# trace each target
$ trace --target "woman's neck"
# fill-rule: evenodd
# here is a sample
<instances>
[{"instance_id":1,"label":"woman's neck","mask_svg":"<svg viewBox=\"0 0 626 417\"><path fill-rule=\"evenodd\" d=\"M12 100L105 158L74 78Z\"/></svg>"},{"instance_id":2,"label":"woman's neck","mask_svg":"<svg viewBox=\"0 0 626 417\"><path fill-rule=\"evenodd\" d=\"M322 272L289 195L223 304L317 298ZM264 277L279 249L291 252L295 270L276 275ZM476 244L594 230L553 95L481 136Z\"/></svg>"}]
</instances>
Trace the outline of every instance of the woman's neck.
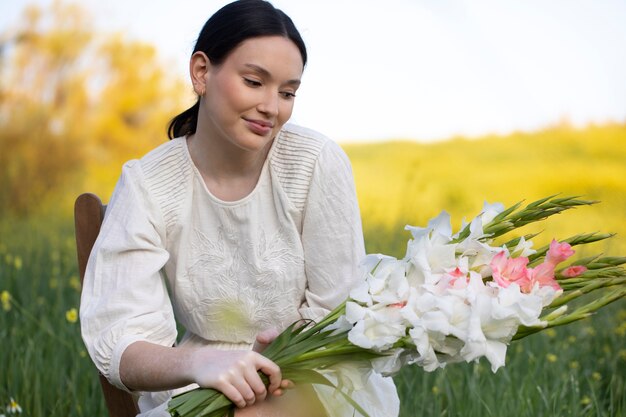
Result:
<instances>
[{"instance_id":1,"label":"woman's neck","mask_svg":"<svg viewBox=\"0 0 626 417\"><path fill-rule=\"evenodd\" d=\"M272 142L258 151L248 151L240 148L231 143L204 135L199 131L187 137L187 143L190 155L194 164L200 172L208 190L218 198L227 201L236 201L250 194L258 182L264 164L270 149Z\"/></svg>"}]
</instances>

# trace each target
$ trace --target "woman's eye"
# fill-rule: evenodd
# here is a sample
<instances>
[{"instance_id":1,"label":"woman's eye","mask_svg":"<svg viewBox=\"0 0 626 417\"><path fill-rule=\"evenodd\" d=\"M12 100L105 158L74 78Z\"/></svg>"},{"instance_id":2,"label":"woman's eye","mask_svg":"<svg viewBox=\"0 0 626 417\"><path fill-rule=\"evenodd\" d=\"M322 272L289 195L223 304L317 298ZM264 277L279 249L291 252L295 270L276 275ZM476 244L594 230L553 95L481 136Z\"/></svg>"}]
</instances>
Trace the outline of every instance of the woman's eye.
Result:
<instances>
[{"instance_id":1,"label":"woman's eye","mask_svg":"<svg viewBox=\"0 0 626 417\"><path fill-rule=\"evenodd\" d=\"M296 95L294 92L284 91L279 93L284 97L282 98L288 99L292 99L296 97Z\"/></svg>"},{"instance_id":2,"label":"woman's eye","mask_svg":"<svg viewBox=\"0 0 626 417\"><path fill-rule=\"evenodd\" d=\"M252 87L258 87L262 85L261 82L253 79L243 77L245 83L246 84Z\"/></svg>"}]
</instances>

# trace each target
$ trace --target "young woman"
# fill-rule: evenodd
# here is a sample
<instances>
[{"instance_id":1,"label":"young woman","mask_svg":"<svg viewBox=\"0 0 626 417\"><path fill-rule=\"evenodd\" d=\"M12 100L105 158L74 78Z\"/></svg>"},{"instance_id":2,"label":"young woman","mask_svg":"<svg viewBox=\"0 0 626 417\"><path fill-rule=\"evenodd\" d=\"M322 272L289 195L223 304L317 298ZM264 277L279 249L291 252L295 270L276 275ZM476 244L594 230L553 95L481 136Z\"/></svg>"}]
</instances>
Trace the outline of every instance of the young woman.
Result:
<instances>
[{"instance_id":1,"label":"young woman","mask_svg":"<svg viewBox=\"0 0 626 417\"><path fill-rule=\"evenodd\" d=\"M139 159L127 163L107 209L105 220L89 261L81 301L82 334L90 354L98 369L116 386L138 394L142 416L167 415L167 403L172 395L198 386L219 389L239 407L238 416L342 416L353 415L342 399L320 388L315 396L311 388L300 386L286 390L290 382L282 381L279 367L256 351L287 326L301 319L318 319L346 298L359 276L357 266L364 254L361 225L349 161L338 145L313 131L286 124L291 115L307 57L305 45L289 17L263 0L241 0L225 6L209 19L202 30L190 61L190 77L199 101L173 120L169 129L170 141ZM352 395L374 416L393 416L398 414L398 401L392 381L374 375ZM187 333L176 347L177 321L185 327ZM271 382L266 389L256 371L266 373ZM314 400L314 405L302 407L303 400Z\"/></svg>"}]
</instances>

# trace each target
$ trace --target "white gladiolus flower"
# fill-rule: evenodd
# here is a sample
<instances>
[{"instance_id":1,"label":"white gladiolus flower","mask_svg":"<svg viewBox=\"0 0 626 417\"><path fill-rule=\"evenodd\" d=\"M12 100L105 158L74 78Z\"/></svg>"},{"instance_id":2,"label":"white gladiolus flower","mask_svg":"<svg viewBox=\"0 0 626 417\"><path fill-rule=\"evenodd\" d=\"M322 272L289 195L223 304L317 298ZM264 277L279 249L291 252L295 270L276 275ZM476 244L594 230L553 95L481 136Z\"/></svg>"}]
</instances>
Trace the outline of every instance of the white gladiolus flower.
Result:
<instances>
[{"instance_id":1,"label":"white gladiolus flower","mask_svg":"<svg viewBox=\"0 0 626 417\"><path fill-rule=\"evenodd\" d=\"M551 304L553 300L562 294L564 290L556 290L550 286L546 286L540 287L536 283L530 293L531 294L540 297L542 301L542 306L547 306Z\"/></svg>"},{"instance_id":2,"label":"white gladiolus flower","mask_svg":"<svg viewBox=\"0 0 626 417\"><path fill-rule=\"evenodd\" d=\"M468 336L465 344L460 352L461 356L468 362L484 356L491 364L494 372L504 364L507 345L517 330L519 323L516 318L501 319L497 319L492 315L494 306L497 309L497 303L493 303L494 298L487 292L478 293L472 303L472 314L469 321Z\"/></svg>"},{"instance_id":3,"label":"white gladiolus flower","mask_svg":"<svg viewBox=\"0 0 626 417\"><path fill-rule=\"evenodd\" d=\"M334 322L326 327L325 326L325 330L332 331L329 335L335 335L343 332L352 329L353 325L346 317L345 315L342 315Z\"/></svg>"},{"instance_id":4,"label":"white gladiolus flower","mask_svg":"<svg viewBox=\"0 0 626 417\"><path fill-rule=\"evenodd\" d=\"M422 236L429 236L438 243L442 243L440 241L448 242L451 240L452 230L450 220L450 216L446 211L442 211L437 217L430 220L426 228L411 226L406 225L405 230L410 230L415 240Z\"/></svg>"},{"instance_id":5,"label":"white gladiolus flower","mask_svg":"<svg viewBox=\"0 0 626 417\"><path fill-rule=\"evenodd\" d=\"M355 324L348 334L348 340L355 345L378 351L382 351L391 348L395 342L406 335L406 327L403 319L400 313L400 308L383 306L379 304L375 305L371 308L363 307L355 303L346 303L346 318L350 322Z\"/></svg>"},{"instance_id":6,"label":"white gladiolus flower","mask_svg":"<svg viewBox=\"0 0 626 417\"><path fill-rule=\"evenodd\" d=\"M323 373L326 377L333 375L337 382L337 386L348 393L351 393L356 390L362 390L366 384L373 369L362 362L356 362L344 361L324 370Z\"/></svg>"},{"instance_id":7,"label":"white gladiolus flower","mask_svg":"<svg viewBox=\"0 0 626 417\"><path fill-rule=\"evenodd\" d=\"M516 318L521 325L530 326L540 324L539 316L544 306L541 296L530 294L525 294L521 292L520 287L514 283L505 288L499 288L497 302L500 308L494 309L493 314L496 319Z\"/></svg>"},{"instance_id":8,"label":"white gladiolus flower","mask_svg":"<svg viewBox=\"0 0 626 417\"><path fill-rule=\"evenodd\" d=\"M418 358L414 362L425 369L427 371L431 372L446 365L440 364L434 349L431 345L428 332L422 326L417 326L409 329L409 334L419 354Z\"/></svg>"},{"instance_id":9,"label":"white gladiolus flower","mask_svg":"<svg viewBox=\"0 0 626 417\"><path fill-rule=\"evenodd\" d=\"M487 224L491 222L498 214L502 213L506 209L502 203L498 203L490 204L485 201L484 203L482 212L480 216L482 218L483 224Z\"/></svg>"},{"instance_id":10,"label":"white gladiolus flower","mask_svg":"<svg viewBox=\"0 0 626 417\"><path fill-rule=\"evenodd\" d=\"M523 235L520 240L516 246L511 253L511 257L527 257L532 254L536 253L536 250L532 249L533 243L532 241L526 241Z\"/></svg>"},{"instance_id":11,"label":"white gladiolus flower","mask_svg":"<svg viewBox=\"0 0 626 417\"><path fill-rule=\"evenodd\" d=\"M390 351L389 355L374 359L371 363L374 370L384 376L392 376L399 372L404 365L414 363L418 359L418 354L411 349L398 348Z\"/></svg>"},{"instance_id":12,"label":"white gladiolus flower","mask_svg":"<svg viewBox=\"0 0 626 417\"><path fill-rule=\"evenodd\" d=\"M401 303L407 300L409 289L409 285L406 276L406 263L392 258L382 261L374 274L372 274L368 277L369 291L374 302L386 305Z\"/></svg>"},{"instance_id":13,"label":"white gladiolus flower","mask_svg":"<svg viewBox=\"0 0 626 417\"><path fill-rule=\"evenodd\" d=\"M350 292L350 298L354 300L369 306L373 305L373 301L369 291L369 284L367 280L364 280Z\"/></svg>"}]
</instances>

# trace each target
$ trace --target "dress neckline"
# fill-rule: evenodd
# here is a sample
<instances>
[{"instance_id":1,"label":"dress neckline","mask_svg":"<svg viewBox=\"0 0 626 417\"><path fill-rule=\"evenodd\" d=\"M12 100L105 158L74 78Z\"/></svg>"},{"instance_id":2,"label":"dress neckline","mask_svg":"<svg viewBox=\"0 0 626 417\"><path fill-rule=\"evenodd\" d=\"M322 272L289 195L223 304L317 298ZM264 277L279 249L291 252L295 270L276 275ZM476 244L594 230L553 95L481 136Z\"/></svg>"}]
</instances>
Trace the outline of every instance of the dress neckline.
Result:
<instances>
[{"instance_id":1,"label":"dress neckline","mask_svg":"<svg viewBox=\"0 0 626 417\"><path fill-rule=\"evenodd\" d=\"M212 193L207 186L199 170L193 161L189 150L186 135L178 138L181 141L187 163L192 167L194 174L201 184L207 196L217 204L230 207L244 204L254 197L254 195L258 193L258 190L267 179L268 175L268 164L271 157L275 151L276 145L282 133L282 128L276 135L273 140L264 162L257 182L252 190L245 196L239 199L230 201L221 199Z\"/></svg>"}]
</instances>

